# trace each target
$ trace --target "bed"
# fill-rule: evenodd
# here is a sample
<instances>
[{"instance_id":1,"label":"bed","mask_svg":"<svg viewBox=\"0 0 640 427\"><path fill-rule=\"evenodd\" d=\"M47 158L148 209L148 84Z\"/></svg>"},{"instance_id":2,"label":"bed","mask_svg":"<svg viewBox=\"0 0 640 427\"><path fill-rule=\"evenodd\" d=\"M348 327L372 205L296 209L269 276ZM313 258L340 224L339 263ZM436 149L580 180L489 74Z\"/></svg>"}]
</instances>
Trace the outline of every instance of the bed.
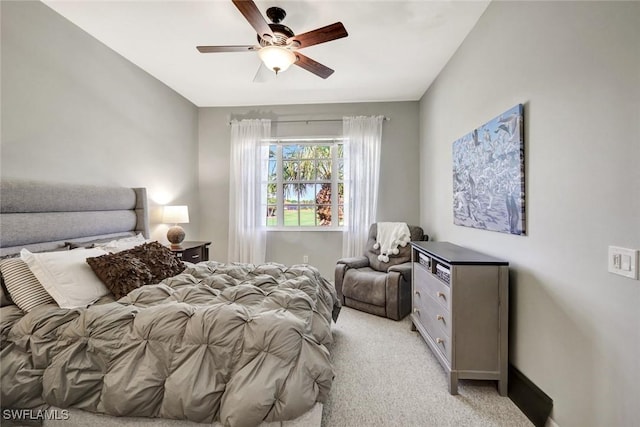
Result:
<instances>
[{"instance_id":1,"label":"bed","mask_svg":"<svg viewBox=\"0 0 640 427\"><path fill-rule=\"evenodd\" d=\"M230 426L283 425L320 426L321 411L332 384L333 376L328 349L332 341L331 322L336 320L340 306L333 286L315 268L305 265L219 263L211 261L194 264L176 262L157 242L149 242L148 208L145 188L122 188L7 180L1 181L0 257L10 259L18 253L45 289L49 301L32 301L36 292L20 295L25 285L16 281L14 272L3 268L10 263L0 259L3 276L3 305L0 309L0 385L3 423L18 418L48 425L128 424L133 425L195 425L199 423ZM97 280L108 286L106 293L85 295ZM83 276L65 281L76 270L94 277ZM127 247L111 253L108 245ZM124 270L111 271L114 264L125 265ZM17 296L13 304L4 293ZM59 260L74 259L68 265Z\"/></svg>"}]
</instances>

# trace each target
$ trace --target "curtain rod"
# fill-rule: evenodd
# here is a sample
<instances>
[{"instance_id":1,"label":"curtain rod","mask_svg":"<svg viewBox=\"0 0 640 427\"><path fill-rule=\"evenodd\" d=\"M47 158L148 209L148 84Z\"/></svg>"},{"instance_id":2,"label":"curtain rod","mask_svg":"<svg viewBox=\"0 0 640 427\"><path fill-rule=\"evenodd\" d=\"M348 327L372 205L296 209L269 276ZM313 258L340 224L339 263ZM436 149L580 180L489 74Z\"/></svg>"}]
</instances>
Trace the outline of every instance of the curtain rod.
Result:
<instances>
[{"instance_id":1,"label":"curtain rod","mask_svg":"<svg viewBox=\"0 0 640 427\"><path fill-rule=\"evenodd\" d=\"M272 123L304 123L308 124L314 122L340 122L344 119L311 119L307 120L301 119L297 119L299 120L272 120ZM389 117L384 116L383 119L385 121L390 121ZM229 121L227 125L231 125L231 121Z\"/></svg>"}]
</instances>

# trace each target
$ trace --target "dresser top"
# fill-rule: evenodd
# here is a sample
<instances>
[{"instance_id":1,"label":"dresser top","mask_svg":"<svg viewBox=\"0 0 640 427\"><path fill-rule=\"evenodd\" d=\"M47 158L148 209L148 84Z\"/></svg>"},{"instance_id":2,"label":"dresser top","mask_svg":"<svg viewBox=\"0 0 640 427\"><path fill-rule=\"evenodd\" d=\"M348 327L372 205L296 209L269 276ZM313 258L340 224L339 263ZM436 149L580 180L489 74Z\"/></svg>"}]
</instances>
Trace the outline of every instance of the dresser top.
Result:
<instances>
[{"instance_id":1,"label":"dresser top","mask_svg":"<svg viewBox=\"0 0 640 427\"><path fill-rule=\"evenodd\" d=\"M479 252L456 245L449 242L414 241L410 244L421 252L427 253L451 265L508 265L508 262Z\"/></svg>"}]
</instances>

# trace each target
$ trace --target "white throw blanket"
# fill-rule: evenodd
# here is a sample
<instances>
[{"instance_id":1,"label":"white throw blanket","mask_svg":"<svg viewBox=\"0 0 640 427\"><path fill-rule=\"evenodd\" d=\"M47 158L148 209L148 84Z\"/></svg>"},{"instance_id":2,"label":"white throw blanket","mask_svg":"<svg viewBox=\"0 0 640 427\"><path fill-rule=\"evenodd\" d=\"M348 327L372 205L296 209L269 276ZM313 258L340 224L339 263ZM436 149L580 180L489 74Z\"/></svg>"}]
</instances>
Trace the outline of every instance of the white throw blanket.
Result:
<instances>
[{"instance_id":1,"label":"white throw blanket","mask_svg":"<svg viewBox=\"0 0 640 427\"><path fill-rule=\"evenodd\" d=\"M391 254L395 255L399 253L398 247L405 247L410 241L410 233L408 225L406 223L394 222L379 222L377 225L377 229L376 244L374 245L374 249L380 249L380 254L377 258L384 263L389 262L389 255Z\"/></svg>"}]
</instances>

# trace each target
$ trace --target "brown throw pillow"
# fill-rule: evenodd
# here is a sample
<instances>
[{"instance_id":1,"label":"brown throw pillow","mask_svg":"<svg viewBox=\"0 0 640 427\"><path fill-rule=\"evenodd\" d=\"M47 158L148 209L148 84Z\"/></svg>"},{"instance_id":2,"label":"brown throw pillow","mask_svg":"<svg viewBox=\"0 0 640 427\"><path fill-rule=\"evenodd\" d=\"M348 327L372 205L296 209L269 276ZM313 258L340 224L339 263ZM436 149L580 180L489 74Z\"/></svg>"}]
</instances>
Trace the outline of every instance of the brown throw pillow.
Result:
<instances>
[{"instance_id":1,"label":"brown throw pillow","mask_svg":"<svg viewBox=\"0 0 640 427\"><path fill-rule=\"evenodd\" d=\"M87 262L98 277L113 294L118 299L123 297L136 288L152 283L152 275L148 266L143 262L134 256L123 251L118 253L108 254L96 257L87 258Z\"/></svg>"},{"instance_id":2,"label":"brown throw pillow","mask_svg":"<svg viewBox=\"0 0 640 427\"><path fill-rule=\"evenodd\" d=\"M150 242L119 252L91 258L87 258L87 262L96 274L118 300L136 288L146 285L158 283L167 278L181 273L186 267L168 248L157 242Z\"/></svg>"},{"instance_id":3,"label":"brown throw pillow","mask_svg":"<svg viewBox=\"0 0 640 427\"><path fill-rule=\"evenodd\" d=\"M150 269L152 276L152 283L158 283L166 278L174 276L184 271L186 267L173 253L170 249L157 242L149 242L120 253L128 253L134 256L144 263Z\"/></svg>"}]
</instances>

